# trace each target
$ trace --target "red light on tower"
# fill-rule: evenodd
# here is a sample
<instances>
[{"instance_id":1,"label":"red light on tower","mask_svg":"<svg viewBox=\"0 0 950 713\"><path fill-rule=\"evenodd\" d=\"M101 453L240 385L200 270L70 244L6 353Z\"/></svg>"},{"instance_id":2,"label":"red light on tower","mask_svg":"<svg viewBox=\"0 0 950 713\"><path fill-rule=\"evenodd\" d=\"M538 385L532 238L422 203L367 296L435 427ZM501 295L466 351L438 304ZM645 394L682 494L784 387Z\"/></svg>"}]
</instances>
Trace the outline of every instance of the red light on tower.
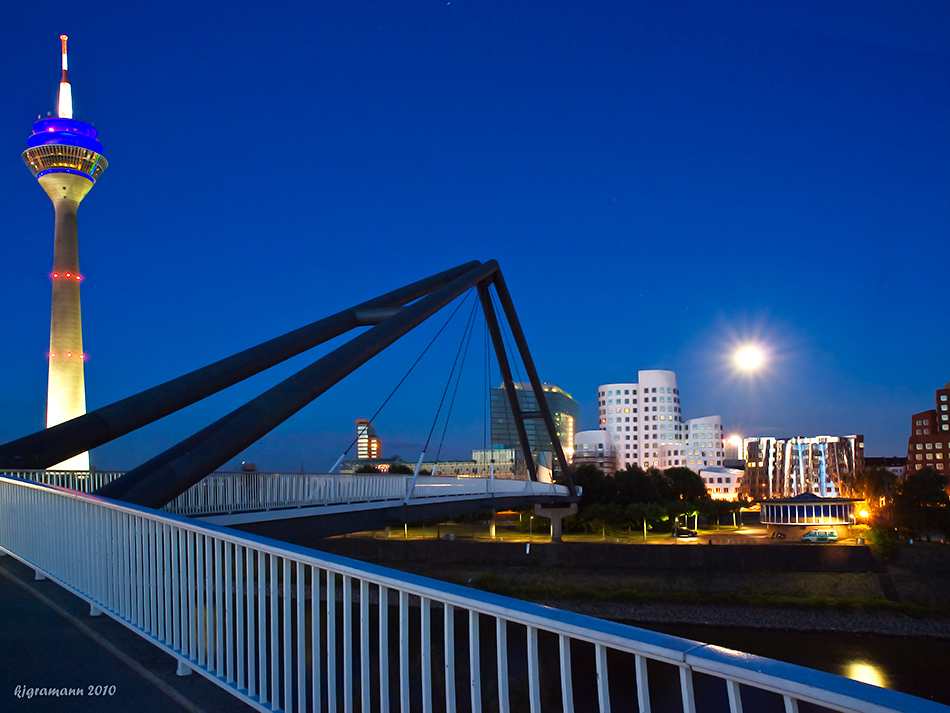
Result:
<instances>
[{"instance_id":1,"label":"red light on tower","mask_svg":"<svg viewBox=\"0 0 950 713\"><path fill-rule=\"evenodd\" d=\"M52 275L52 276L54 279L59 277L59 274L57 272L53 272Z\"/></svg>"}]
</instances>

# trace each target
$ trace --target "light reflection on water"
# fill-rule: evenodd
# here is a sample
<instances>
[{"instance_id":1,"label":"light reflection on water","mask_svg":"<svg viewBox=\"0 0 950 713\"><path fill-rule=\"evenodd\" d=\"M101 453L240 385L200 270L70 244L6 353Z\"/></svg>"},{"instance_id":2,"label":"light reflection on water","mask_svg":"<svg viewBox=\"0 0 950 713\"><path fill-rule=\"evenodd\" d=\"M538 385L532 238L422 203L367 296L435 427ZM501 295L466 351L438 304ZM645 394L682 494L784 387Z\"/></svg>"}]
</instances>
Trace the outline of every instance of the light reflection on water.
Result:
<instances>
[{"instance_id":1,"label":"light reflection on water","mask_svg":"<svg viewBox=\"0 0 950 713\"><path fill-rule=\"evenodd\" d=\"M886 673L880 666L868 661L856 660L844 662L844 666L843 675L848 678L884 688L891 688Z\"/></svg>"},{"instance_id":2,"label":"light reflection on water","mask_svg":"<svg viewBox=\"0 0 950 713\"><path fill-rule=\"evenodd\" d=\"M900 691L945 704L950 704L950 678L945 674L946 661L950 660L950 640L930 639L849 633L840 631L799 632L693 625L642 623L637 626L763 656L824 671L874 685Z\"/></svg>"}]
</instances>

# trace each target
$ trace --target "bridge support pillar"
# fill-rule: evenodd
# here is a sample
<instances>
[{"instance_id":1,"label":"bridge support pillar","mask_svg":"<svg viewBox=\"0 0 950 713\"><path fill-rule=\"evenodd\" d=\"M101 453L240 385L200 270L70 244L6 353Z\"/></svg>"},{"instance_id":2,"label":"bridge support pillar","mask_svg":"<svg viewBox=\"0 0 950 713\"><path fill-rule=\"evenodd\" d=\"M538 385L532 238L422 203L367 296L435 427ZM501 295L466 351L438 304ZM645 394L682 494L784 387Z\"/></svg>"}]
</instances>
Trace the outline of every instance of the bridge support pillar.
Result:
<instances>
[{"instance_id":1,"label":"bridge support pillar","mask_svg":"<svg viewBox=\"0 0 950 713\"><path fill-rule=\"evenodd\" d=\"M177 664L177 668L176 672L178 676L187 676L192 674L193 670L185 663L179 659Z\"/></svg>"},{"instance_id":2,"label":"bridge support pillar","mask_svg":"<svg viewBox=\"0 0 950 713\"><path fill-rule=\"evenodd\" d=\"M103 611L95 605L90 605L90 610L89 615L92 617L97 617L102 615Z\"/></svg>"},{"instance_id":3,"label":"bridge support pillar","mask_svg":"<svg viewBox=\"0 0 950 713\"><path fill-rule=\"evenodd\" d=\"M562 525L563 519L572 515L577 514L578 510L577 503L573 503L567 507L543 507L539 504L535 504L534 509L535 514L550 519L551 523L551 542L562 542Z\"/></svg>"},{"instance_id":4,"label":"bridge support pillar","mask_svg":"<svg viewBox=\"0 0 950 713\"><path fill-rule=\"evenodd\" d=\"M490 522L490 539L494 540L496 536L496 531L497 513L493 512L492 518Z\"/></svg>"},{"instance_id":5,"label":"bridge support pillar","mask_svg":"<svg viewBox=\"0 0 950 713\"><path fill-rule=\"evenodd\" d=\"M48 578L39 570L35 570L35 581L40 581L45 580Z\"/></svg>"}]
</instances>

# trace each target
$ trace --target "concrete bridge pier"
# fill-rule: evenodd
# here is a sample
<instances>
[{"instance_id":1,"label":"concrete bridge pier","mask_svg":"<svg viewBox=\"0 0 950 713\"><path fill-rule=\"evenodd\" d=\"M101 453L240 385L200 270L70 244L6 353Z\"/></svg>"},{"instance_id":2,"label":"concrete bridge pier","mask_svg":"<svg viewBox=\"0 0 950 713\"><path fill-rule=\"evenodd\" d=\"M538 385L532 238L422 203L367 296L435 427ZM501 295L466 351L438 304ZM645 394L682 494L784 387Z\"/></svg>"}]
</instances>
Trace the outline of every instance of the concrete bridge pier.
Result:
<instances>
[{"instance_id":1,"label":"concrete bridge pier","mask_svg":"<svg viewBox=\"0 0 950 713\"><path fill-rule=\"evenodd\" d=\"M560 506L544 507L539 504L534 504L534 512L538 515L550 519L551 523L551 542L562 542L562 519L578 513L578 503L573 503L568 506Z\"/></svg>"}]
</instances>

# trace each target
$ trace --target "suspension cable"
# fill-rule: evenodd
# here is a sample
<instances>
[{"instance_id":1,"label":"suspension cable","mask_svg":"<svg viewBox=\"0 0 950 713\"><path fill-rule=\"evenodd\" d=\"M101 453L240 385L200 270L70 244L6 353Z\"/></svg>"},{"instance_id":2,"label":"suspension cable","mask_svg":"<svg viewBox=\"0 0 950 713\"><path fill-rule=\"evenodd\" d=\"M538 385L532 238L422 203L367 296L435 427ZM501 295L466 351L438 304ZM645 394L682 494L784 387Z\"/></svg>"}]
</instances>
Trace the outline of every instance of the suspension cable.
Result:
<instances>
[{"instance_id":1,"label":"suspension cable","mask_svg":"<svg viewBox=\"0 0 950 713\"><path fill-rule=\"evenodd\" d=\"M396 385L392 391L379 407L367 424L368 425L373 423L380 413L432 346L448 325L455 315L473 292L473 290L469 290L465 295L463 299L459 301L455 308L431 340L405 374ZM330 469L330 474L339 466L359 439L359 433L349 445L334 465Z\"/></svg>"},{"instance_id":2,"label":"suspension cable","mask_svg":"<svg viewBox=\"0 0 950 713\"><path fill-rule=\"evenodd\" d=\"M452 396L447 412L443 430L436 456L435 462L438 463L448 427L455 400L461 380L461 377L470 344L474 325L477 303L474 303L467 327L462 339L464 346L464 351L462 351L462 359L458 371Z\"/></svg>"},{"instance_id":3,"label":"suspension cable","mask_svg":"<svg viewBox=\"0 0 950 713\"><path fill-rule=\"evenodd\" d=\"M473 303L472 310L467 321L465 330L460 341L459 348L457 352L441 399L426 441L423 452L427 451L446 397L454 375L465 345L465 338L469 331L474 319L475 310L478 303Z\"/></svg>"}]
</instances>

